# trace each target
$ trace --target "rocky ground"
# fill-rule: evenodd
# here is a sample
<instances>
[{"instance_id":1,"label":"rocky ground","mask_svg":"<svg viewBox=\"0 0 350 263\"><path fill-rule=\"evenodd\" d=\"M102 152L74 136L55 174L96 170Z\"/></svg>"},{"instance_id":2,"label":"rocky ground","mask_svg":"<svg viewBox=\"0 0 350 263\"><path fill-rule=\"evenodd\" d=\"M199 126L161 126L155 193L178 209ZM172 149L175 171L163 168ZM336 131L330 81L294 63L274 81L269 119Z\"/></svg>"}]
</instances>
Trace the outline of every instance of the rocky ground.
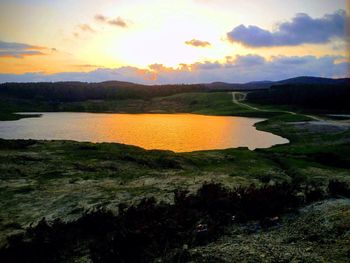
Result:
<instances>
[{"instance_id":1,"label":"rocky ground","mask_svg":"<svg viewBox=\"0 0 350 263\"><path fill-rule=\"evenodd\" d=\"M299 210L299 212L285 215L278 219L275 226L266 229L262 228L255 222L251 222L247 224L235 226L228 228L227 233L217 241L202 247L191 249L189 252L194 262L311 262L348 262L350 254L350 199L333 199L314 203Z\"/></svg>"}]
</instances>

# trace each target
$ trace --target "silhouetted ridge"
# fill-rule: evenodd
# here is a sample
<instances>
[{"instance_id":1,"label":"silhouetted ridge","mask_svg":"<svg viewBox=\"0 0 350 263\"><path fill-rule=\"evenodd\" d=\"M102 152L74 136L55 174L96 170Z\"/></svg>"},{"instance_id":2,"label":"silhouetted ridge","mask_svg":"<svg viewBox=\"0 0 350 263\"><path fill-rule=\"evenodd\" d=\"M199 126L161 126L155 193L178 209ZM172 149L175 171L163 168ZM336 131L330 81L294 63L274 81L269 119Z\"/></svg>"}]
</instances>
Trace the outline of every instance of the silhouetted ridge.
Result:
<instances>
[{"instance_id":1,"label":"silhouetted ridge","mask_svg":"<svg viewBox=\"0 0 350 263\"><path fill-rule=\"evenodd\" d=\"M61 102L93 100L106 100L129 99L149 99L155 97L167 96L180 93L205 91L208 89L202 85L197 84L191 85L155 85L151 86L136 84L127 82L111 81L98 83L72 82L58 82L52 83L48 82L36 83L8 83L0 84L0 96L4 97L45 101L61 101Z\"/></svg>"},{"instance_id":2,"label":"silhouetted ridge","mask_svg":"<svg viewBox=\"0 0 350 263\"><path fill-rule=\"evenodd\" d=\"M343 80L339 80L328 84L281 84L272 86L271 89L251 92L247 96L247 100L254 103L274 105L291 105L307 109L317 109L330 111L334 110L341 111L346 111L350 110L350 87L348 84L348 78ZM324 80L324 83L328 82L328 80Z\"/></svg>"},{"instance_id":3,"label":"silhouetted ridge","mask_svg":"<svg viewBox=\"0 0 350 263\"><path fill-rule=\"evenodd\" d=\"M326 84L330 85L339 84L350 84L350 80L349 78L345 78L335 79L318 77L304 76L299 76L301 77L292 78L275 82L273 83L274 85L279 84L321 84L325 85Z\"/></svg>"},{"instance_id":4,"label":"silhouetted ridge","mask_svg":"<svg viewBox=\"0 0 350 263\"><path fill-rule=\"evenodd\" d=\"M336 79L316 77L304 76L300 76L302 77L291 78L283 80L277 81L268 81L270 80L248 82L243 84L236 83L214 82L209 84L205 84L208 88L212 89L221 90L250 90L267 89L277 85L294 84L308 84L331 85L336 85L334 84L343 85L350 85L350 78L344 78Z\"/></svg>"}]
</instances>

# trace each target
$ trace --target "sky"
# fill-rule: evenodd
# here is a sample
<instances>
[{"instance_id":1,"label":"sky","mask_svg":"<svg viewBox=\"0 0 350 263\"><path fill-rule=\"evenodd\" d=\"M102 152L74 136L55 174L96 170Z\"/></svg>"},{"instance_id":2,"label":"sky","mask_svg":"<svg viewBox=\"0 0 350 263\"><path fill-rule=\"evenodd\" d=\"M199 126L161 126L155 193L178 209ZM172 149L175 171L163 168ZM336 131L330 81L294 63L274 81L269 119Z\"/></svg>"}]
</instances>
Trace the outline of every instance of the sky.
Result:
<instances>
[{"instance_id":1,"label":"sky","mask_svg":"<svg viewBox=\"0 0 350 263\"><path fill-rule=\"evenodd\" d=\"M289 1L271 0L86 0L0 0L0 82L75 81L97 82L111 80L127 81L148 84L181 83L205 83L219 81L239 83L262 80L278 80L299 76L314 76L338 78L350 77L349 16L349 0L297 0Z\"/></svg>"}]
</instances>

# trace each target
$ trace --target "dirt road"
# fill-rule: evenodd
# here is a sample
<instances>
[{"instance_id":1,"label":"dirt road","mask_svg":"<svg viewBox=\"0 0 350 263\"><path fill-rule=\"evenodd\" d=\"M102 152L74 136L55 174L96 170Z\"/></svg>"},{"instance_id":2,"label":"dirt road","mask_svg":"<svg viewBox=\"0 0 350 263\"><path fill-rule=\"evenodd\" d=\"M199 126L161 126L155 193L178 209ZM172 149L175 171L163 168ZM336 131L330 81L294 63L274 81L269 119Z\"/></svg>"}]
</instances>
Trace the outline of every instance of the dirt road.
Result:
<instances>
[{"instance_id":1,"label":"dirt road","mask_svg":"<svg viewBox=\"0 0 350 263\"><path fill-rule=\"evenodd\" d=\"M232 92L232 101L238 105L251 109L258 111L269 112L278 112L295 115L302 115L311 119L315 121L326 123L330 125L344 125L348 126L350 125L350 121L348 120L343 121L339 120L331 120L312 115L298 113L290 111L280 110L273 110L263 109L249 105L243 102L244 100L245 102L247 93L237 92Z\"/></svg>"}]
</instances>

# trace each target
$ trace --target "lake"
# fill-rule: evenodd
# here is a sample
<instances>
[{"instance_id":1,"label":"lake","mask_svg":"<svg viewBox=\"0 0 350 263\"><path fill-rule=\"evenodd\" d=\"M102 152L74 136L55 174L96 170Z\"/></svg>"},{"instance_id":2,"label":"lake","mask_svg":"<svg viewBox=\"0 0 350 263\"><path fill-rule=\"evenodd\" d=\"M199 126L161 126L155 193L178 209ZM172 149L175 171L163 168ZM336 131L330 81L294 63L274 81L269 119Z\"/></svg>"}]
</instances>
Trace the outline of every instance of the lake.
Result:
<instances>
[{"instance_id":1,"label":"lake","mask_svg":"<svg viewBox=\"0 0 350 263\"><path fill-rule=\"evenodd\" d=\"M252 150L256 148L267 148L277 144L286 144L288 140L279 136L266 132L256 130L254 124L264 119L226 116L210 116L191 114L129 114L75 113L56 112L54 113L44 113L38 118L26 118L15 121L0 121L0 138L9 139L34 139L57 140L68 140L98 142L114 142L138 146L147 149L154 149L171 150L177 152L186 152L200 150L223 149L227 148L246 147Z\"/></svg>"}]
</instances>

